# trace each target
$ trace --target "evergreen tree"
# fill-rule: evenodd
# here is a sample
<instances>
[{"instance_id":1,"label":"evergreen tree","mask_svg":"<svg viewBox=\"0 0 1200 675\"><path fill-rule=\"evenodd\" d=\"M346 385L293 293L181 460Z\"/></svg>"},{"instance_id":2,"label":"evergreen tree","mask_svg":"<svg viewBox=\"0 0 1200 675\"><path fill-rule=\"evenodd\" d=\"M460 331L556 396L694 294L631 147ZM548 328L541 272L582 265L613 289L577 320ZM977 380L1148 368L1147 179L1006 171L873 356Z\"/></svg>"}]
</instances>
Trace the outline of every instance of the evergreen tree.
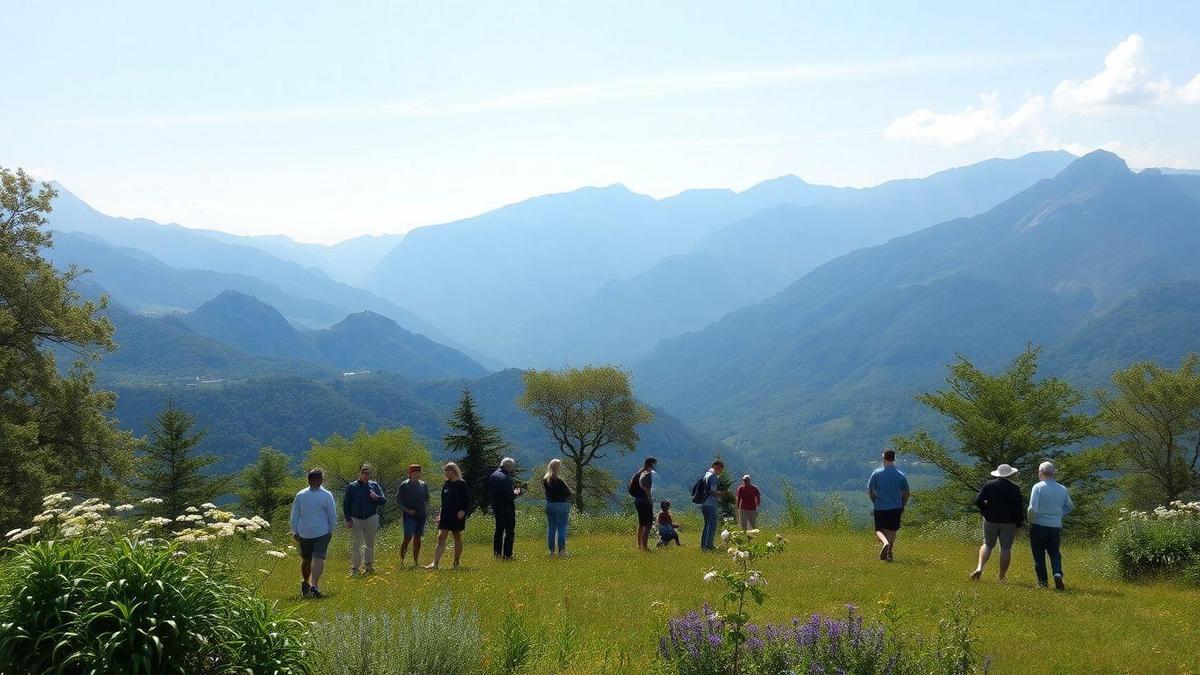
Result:
<instances>
[{"instance_id":1,"label":"evergreen tree","mask_svg":"<svg viewBox=\"0 0 1200 675\"><path fill-rule=\"evenodd\" d=\"M241 478L241 486L237 492L243 509L247 512L271 520L281 507L289 503L293 493L294 481L289 473L290 459L287 455L271 447L265 447L260 450L257 461L244 469Z\"/></svg>"},{"instance_id":2,"label":"evergreen tree","mask_svg":"<svg viewBox=\"0 0 1200 675\"><path fill-rule=\"evenodd\" d=\"M731 518L735 517L736 497L734 490L733 482L729 475L729 471L723 471L718 477L718 484L717 489L724 493L718 499L719 516L722 518Z\"/></svg>"},{"instance_id":3,"label":"evergreen tree","mask_svg":"<svg viewBox=\"0 0 1200 675\"><path fill-rule=\"evenodd\" d=\"M203 470L218 461L215 455L198 455L193 452L207 433L207 429L191 432L196 420L193 416L180 408L169 398L165 407L149 425L149 441L144 454L139 458L137 471L139 488L144 495L163 499L162 503L153 509L162 515L173 518L183 513L187 506L198 506L213 499L221 493L225 483L223 479L206 475Z\"/></svg>"},{"instance_id":4,"label":"evergreen tree","mask_svg":"<svg viewBox=\"0 0 1200 675\"><path fill-rule=\"evenodd\" d=\"M114 348L111 323L97 314L106 306L106 298L87 302L74 290L85 272L73 266L60 272L41 253L52 244L51 232L44 230L56 191L45 182L37 187L27 173L0 168L0 463L5 469L0 475L0 532L24 525L40 510L41 497L57 490L85 491L92 495L111 496L123 488L137 443L129 433L118 431L109 414L116 403L113 394L95 390L90 362ZM56 352L76 359L72 368L62 369L55 356Z\"/></svg>"},{"instance_id":5,"label":"evergreen tree","mask_svg":"<svg viewBox=\"0 0 1200 675\"><path fill-rule=\"evenodd\" d=\"M488 508L487 479L499 464L508 446L502 437L498 428L485 425L476 411L474 399L469 389L464 390L458 406L447 424L452 431L444 436L444 444L451 452L461 454L461 458L456 459L470 492L472 509L479 508L486 512Z\"/></svg>"}]
</instances>

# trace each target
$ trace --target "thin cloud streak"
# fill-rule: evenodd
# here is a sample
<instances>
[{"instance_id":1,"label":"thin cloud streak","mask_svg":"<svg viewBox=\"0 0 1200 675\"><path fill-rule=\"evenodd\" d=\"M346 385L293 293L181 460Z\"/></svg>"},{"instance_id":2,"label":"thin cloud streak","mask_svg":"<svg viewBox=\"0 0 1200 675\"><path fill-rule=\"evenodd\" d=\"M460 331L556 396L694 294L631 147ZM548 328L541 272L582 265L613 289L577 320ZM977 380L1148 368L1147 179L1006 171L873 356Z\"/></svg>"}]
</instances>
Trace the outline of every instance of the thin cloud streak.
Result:
<instances>
[{"instance_id":1,"label":"thin cloud streak","mask_svg":"<svg viewBox=\"0 0 1200 675\"><path fill-rule=\"evenodd\" d=\"M1038 59L1047 55L1022 52L975 55L951 54L830 64L806 64L745 70L675 72L596 83L544 88L465 101L437 102L426 100L398 101L367 105L294 107L270 110L60 119L49 123L60 126L209 126L285 122L369 121L408 118L430 118L485 113L587 106L629 100L640 100L727 90L756 88L828 80L850 80L912 72L964 69Z\"/></svg>"}]
</instances>

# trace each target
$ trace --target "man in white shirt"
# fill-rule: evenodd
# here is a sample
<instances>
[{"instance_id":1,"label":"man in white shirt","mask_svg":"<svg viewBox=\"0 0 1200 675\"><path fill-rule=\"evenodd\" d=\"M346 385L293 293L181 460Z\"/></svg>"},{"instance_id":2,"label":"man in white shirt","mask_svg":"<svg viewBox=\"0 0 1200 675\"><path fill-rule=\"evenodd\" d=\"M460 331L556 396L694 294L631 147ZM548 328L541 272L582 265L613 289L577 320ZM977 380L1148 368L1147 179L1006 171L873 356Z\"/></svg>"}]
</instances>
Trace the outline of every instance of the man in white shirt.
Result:
<instances>
[{"instance_id":1,"label":"man in white shirt","mask_svg":"<svg viewBox=\"0 0 1200 675\"><path fill-rule=\"evenodd\" d=\"M291 509L290 522L293 537L297 543L302 558L301 569L302 574L301 591L304 598L319 598L323 597L318 587L319 579L322 573L327 550L337 521L336 506L332 494L322 486L324 472L317 467L308 472L308 487L297 493Z\"/></svg>"},{"instance_id":2,"label":"man in white shirt","mask_svg":"<svg viewBox=\"0 0 1200 675\"><path fill-rule=\"evenodd\" d=\"M1048 587L1048 578L1045 557L1049 556L1056 589L1064 590L1063 574L1060 547L1060 540L1064 517L1074 509L1074 505L1066 488L1055 480L1056 467L1048 460L1039 466L1038 474L1040 481L1031 490L1028 514L1030 525L1029 536L1039 587Z\"/></svg>"}]
</instances>

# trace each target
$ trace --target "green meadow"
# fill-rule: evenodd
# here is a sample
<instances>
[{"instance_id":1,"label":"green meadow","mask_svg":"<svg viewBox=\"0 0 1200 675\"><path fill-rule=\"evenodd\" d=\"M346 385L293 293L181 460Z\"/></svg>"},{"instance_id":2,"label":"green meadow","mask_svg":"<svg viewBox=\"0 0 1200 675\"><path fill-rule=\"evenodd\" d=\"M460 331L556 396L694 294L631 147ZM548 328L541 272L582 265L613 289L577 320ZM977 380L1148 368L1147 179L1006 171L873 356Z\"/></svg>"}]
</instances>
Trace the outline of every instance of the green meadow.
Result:
<instances>
[{"instance_id":1,"label":"green meadow","mask_svg":"<svg viewBox=\"0 0 1200 675\"><path fill-rule=\"evenodd\" d=\"M1200 673L1200 591L1172 582L1127 583L1114 577L1103 549L1069 543L1064 550L1067 591L1037 589L1025 538L1018 539L1008 584L996 583L998 551L980 583L966 580L978 547L963 536L902 531L894 564L879 562L874 538L866 531L814 527L783 532L789 543L786 552L763 562L769 596L764 607L754 610L754 620L786 621L818 612L840 617L852 603L871 621L896 616L901 630L929 635L956 602L977 613L973 630L977 651L991 657L991 673ZM489 517L471 519L461 569L430 571L399 566L399 528L382 531L375 575L353 578L348 575L348 534L340 531L333 542L321 586L326 599L300 600L296 554L273 565L260 586L260 593L303 618L318 622L338 621L361 611L401 613L446 597L479 613L486 644L479 671L494 669L504 617L518 617L534 643L525 673L641 673L660 670L655 647L668 619L718 598L719 588L701 581L704 572L727 563L725 555L700 553L695 526L683 531L684 547L637 553L631 534L587 533L570 538L571 559L549 559L534 516L528 516L518 530L517 560L506 563L491 558ZM426 561L433 552L429 542L422 553Z\"/></svg>"}]
</instances>

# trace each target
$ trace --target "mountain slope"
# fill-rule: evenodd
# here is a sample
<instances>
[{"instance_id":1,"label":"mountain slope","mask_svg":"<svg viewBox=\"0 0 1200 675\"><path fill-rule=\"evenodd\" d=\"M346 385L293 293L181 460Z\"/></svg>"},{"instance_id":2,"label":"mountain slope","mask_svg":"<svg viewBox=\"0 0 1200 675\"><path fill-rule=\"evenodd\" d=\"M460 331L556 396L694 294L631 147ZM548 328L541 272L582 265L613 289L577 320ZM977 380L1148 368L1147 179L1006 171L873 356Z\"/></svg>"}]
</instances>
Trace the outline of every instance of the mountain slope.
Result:
<instances>
[{"instance_id":1,"label":"mountain slope","mask_svg":"<svg viewBox=\"0 0 1200 675\"><path fill-rule=\"evenodd\" d=\"M488 370L460 352L406 330L387 317L370 312L361 312L350 315L330 328L308 334L308 340L323 357L325 361L344 371L379 370L395 373L414 379L439 379L481 377L488 374Z\"/></svg>"},{"instance_id":2,"label":"mountain slope","mask_svg":"<svg viewBox=\"0 0 1200 675\"><path fill-rule=\"evenodd\" d=\"M1103 313L1142 287L1156 283L1200 278L1200 262L1192 253L1200 247L1200 204L1162 174L1134 174L1114 155L1098 151L1076 161L1054 178L1043 181L980 216L952 221L829 262L763 303L735 312L701 331L662 343L636 370L640 392L710 432L770 452L814 443L823 454L845 453L883 443L890 434L905 431L916 410L910 396L939 381L946 365L960 352L985 367L994 367L1016 354L1026 341L1049 345L1064 339L1096 314Z\"/></svg>"},{"instance_id":3,"label":"mountain slope","mask_svg":"<svg viewBox=\"0 0 1200 675\"><path fill-rule=\"evenodd\" d=\"M319 363L324 360L321 354L273 307L251 296L233 291L225 291L180 318L194 331L257 356L299 359Z\"/></svg>"},{"instance_id":4,"label":"mountain slope","mask_svg":"<svg viewBox=\"0 0 1200 675\"><path fill-rule=\"evenodd\" d=\"M395 303L358 288L334 281L319 270L275 257L257 247L231 242L237 240L232 236L146 220L114 217L98 212L60 185L55 185L60 192L49 218L51 229L63 232L79 232L96 236L118 248L132 248L146 253L167 266L190 270L205 270L256 277L297 297L314 300L342 308L341 316L352 311L371 310L393 318L410 329L436 338L440 334L432 325ZM90 265L90 261L80 260L80 264Z\"/></svg>"},{"instance_id":5,"label":"mountain slope","mask_svg":"<svg viewBox=\"0 0 1200 675\"><path fill-rule=\"evenodd\" d=\"M922 179L892 181L872 188L819 190L792 177L768 181L738 196L760 193L758 198L796 201L774 205L745 219L718 228L688 254L667 258L634 277L608 282L593 295L568 308L536 318L519 327L504 353L511 362L559 366L564 360L631 362L646 355L659 340L699 329L735 309L771 296L819 265L856 248L873 245L947 219L978 214L1040 180L1058 173L1074 158L1065 152L1040 152L1009 160L994 159L969 166L943 171Z\"/></svg>"}]
</instances>

